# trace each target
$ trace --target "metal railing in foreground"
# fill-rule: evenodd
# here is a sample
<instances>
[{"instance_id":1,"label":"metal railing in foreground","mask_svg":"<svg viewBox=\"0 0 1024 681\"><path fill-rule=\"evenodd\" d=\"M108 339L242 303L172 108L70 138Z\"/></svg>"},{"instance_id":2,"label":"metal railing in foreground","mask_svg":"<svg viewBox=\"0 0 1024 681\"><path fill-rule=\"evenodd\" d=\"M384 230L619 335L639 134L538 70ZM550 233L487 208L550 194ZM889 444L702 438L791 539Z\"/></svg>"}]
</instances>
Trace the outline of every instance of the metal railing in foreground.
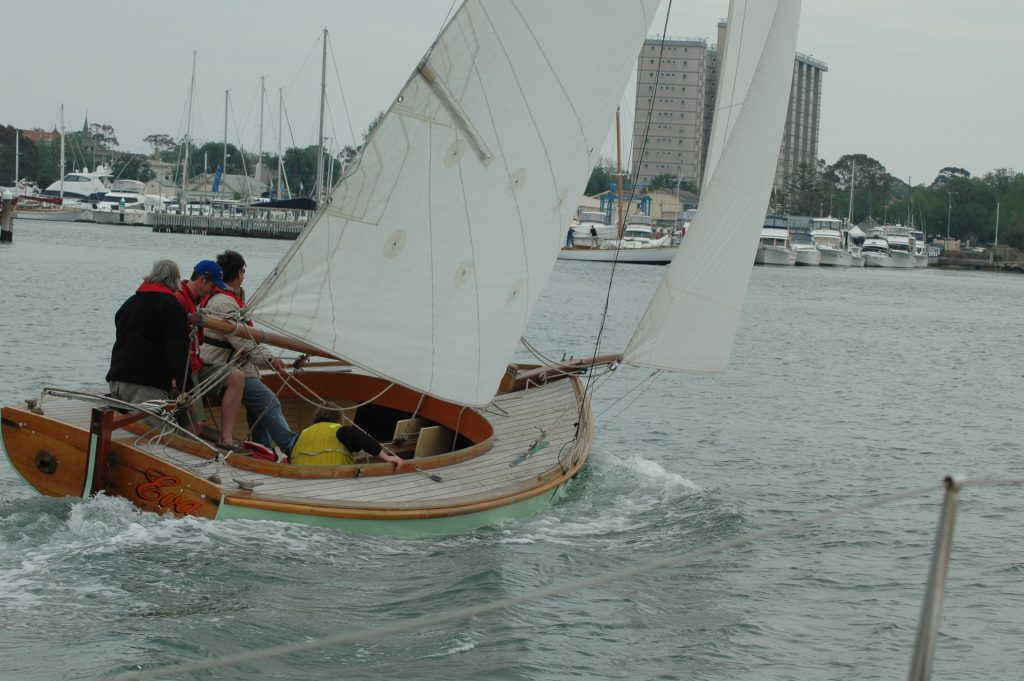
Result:
<instances>
[{"instance_id":1,"label":"metal railing in foreground","mask_svg":"<svg viewBox=\"0 0 1024 681\"><path fill-rule=\"evenodd\" d=\"M1024 480L967 480L960 476L947 476L941 484L931 485L883 496L842 509L817 514L727 541L623 569L484 604L416 618L393 624L317 639L176 665L127 673L113 677L113 681L135 681L169 677L218 668L231 667L308 651L366 640L377 640L385 636L411 632L437 625L470 618L527 603L599 586L625 578L686 563L844 516L890 504L905 499L945 490L932 559L908 681L924 681L930 678L948 567L959 494L964 487L1024 486Z\"/></svg>"}]
</instances>

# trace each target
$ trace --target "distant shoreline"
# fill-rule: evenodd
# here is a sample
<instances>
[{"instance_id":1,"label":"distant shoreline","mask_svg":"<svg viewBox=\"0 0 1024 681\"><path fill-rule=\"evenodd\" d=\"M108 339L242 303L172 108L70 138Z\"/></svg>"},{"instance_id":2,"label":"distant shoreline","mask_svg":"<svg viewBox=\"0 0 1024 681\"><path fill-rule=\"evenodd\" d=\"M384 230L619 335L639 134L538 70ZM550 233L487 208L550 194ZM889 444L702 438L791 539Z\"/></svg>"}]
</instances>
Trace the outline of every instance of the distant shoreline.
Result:
<instances>
[{"instance_id":1,"label":"distant shoreline","mask_svg":"<svg viewBox=\"0 0 1024 681\"><path fill-rule=\"evenodd\" d=\"M992 262L987 259L975 258L962 258L941 257L930 260L929 267L935 267L951 269L967 269L1024 274L1024 261L1000 261Z\"/></svg>"}]
</instances>

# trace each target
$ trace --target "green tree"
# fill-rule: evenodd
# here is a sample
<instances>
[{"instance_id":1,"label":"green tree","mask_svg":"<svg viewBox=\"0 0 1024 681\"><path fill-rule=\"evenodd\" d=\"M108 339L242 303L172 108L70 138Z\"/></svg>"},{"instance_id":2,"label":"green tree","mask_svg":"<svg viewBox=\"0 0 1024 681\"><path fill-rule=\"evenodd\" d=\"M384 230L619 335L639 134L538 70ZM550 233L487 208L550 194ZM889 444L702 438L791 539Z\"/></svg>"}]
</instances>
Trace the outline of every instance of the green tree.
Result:
<instances>
[{"instance_id":1,"label":"green tree","mask_svg":"<svg viewBox=\"0 0 1024 681\"><path fill-rule=\"evenodd\" d=\"M89 135L98 149L111 149L119 145L114 128L108 124L94 123L89 125Z\"/></svg>"},{"instance_id":2,"label":"green tree","mask_svg":"<svg viewBox=\"0 0 1024 681\"><path fill-rule=\"evenodd\" d=\"M12 185L17 181L23 178L34 180L38 179L39 156L39 149L35 142L22 136L20 140L15 139L21 133L12 126L0 126L0 185ZM16 164L18 169L19 177L15 177L15 168ZM16 149L19 157L17 164L15 160Z\"/></svg>"},{"instance_id":3,"label":"green tree","mask_svg":"<svg viewBox=\"0 0 1024 681\"><path fill-rule=\"evenodd\" d=\"M120 179L129 179L147 182L155 177L148 160L145 156L137 154L122 153L114 158L113 165L113 169L116 175Z\"/></svg>"},{"instance_id":4,"label":"green tree","mask_svg":"<svg viewBox=\"0 0 1024 681\"><path fill-rule=\"evenodd\" d=\"M203 172L204 157L208 165L208 172L214 172L217 166L223 162L225 145L221 142L207 142L189 153L194 162L189 164L198 169L199 173ZM225 173L230 174L251 176L255 173L256 159L256 154L245 152L229 142L227 148L227 166Z\"/></svg>"},{"instance_id":5,"label":"green tree","mask_svg":"<svg viewBox=\"0 0 1024 681\"><path fill-rule=\"evenodd\" d=\"M833 164L825 168L822 174L825 185L848 194L852 182L854 189L853 215L848 217L855 223L867 217L884 217L878 209L888 204L901 183L891 176L880 162L864 154L850 154L842 156Z\"/></svg>"},{"instance_id":6,"label":"green tree","mask_svg":"<svg viewBox=\"0 0 1024 681\"><path fill-rule=\"evenodd\" d=\"M383 119L385 115L385 111L381 111L372 119L365 130L364 129L362 140L364 145Z\"/></svg>"},{"instance_id":7,"label":"green tree","mask_svg":"<svg viewBox=\"0 0 1024 681\"><path fill-rule=\"evenodd\" d=\"M614 186L616 181L614 164L610 161L606 159L601 159L594 168L584 192L588 196L594 196L609 190L609 188Z\"/></svg>"},{"instance_id":8,"label":"green tree","mask_svg":"<svg viewBox=\"0 0 1024 681\"><path fill-rule=\"evenodd\" d=\"M307 195L314 190L317 176L317 160L319 149L317 145L311 145L304 148L290 148L284 154L284 167L293 193Z\"/></svg>"},{"instance_id":9,"label":"green tree","mask_svg":"<svg viewBox=\"0 0 1024 681\"><path fill-rule=\"evenodd\" d=\"M818 170L812 165L805 163L800 163L795 170L785 177L781 199L782 208L786 212L797 215L818 215L823 211L824 195Z\"/></svg>"},{"instance_id":10,"label":"green tree","mask_svg":"<svg viewBox=\"0 0 1024 681\"><path fill-rule=\"evenodd\" d=\"M669 174L659 174L652 178L652 179L648 185L648 191L654 191L662 189L669 189L674 190L678 188L679 184L677 176Z\"/></svg>"},{"instance_id":11,"label":"green tree","mask_svg":"<svg viewBox=\"0 0 1024 681\"><path fill-rule=\"evenodd\" d=\"M948 166L941 169L931 185L932 188L939 188L946 185L954 178L971 178L971 173L963 168L952 166Z\"/></svg>"},{"instance_id":12,"label":"green tree","mask_svg":"<svg viewBox=\"0 0 1024 681\"><path fill-rule=\"evenodd\" d=\"M176 145L175 141L171 136L164 134L149 134L142 140L152 146L155 155L164 152L170 151L174 149Z\"/></svg>"},{"instance_id":13,"label":"green tree","mask_svg":"<svg viewBox=\"0 0 1024 681\"><path fill-rule=\"evenodd\" d=\"M38 155L38 162L36 172L36 182L41 190L60 178L61 174L60 163L60 141L59 139L52 141L41 141L37 143ZM69 168L65 168L66 173Z\"/></svg>"}]
</instances>

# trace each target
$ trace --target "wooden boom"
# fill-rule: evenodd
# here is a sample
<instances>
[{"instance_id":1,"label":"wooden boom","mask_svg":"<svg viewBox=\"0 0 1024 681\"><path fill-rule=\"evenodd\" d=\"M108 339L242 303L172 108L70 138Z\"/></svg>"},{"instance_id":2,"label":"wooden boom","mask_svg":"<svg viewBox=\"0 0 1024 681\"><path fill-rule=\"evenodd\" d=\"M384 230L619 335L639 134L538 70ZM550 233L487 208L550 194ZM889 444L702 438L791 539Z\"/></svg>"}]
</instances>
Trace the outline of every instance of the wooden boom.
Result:
<instances>
[{"instance_id":1,"label":"wooden boom","mask_svg":"<svg viewBox=\"0 0 1024 681\"><path fill-rule=\"evenodd\" d=\"M193 317L193 321L207 328L229 335L234 335L249 338L255 341L308 355L333 359L341 360L342 358L299 340L287 336L248 326L242 323L230 321L208 315L203 315L199 318Z\"/></svg>"}]
</instances>

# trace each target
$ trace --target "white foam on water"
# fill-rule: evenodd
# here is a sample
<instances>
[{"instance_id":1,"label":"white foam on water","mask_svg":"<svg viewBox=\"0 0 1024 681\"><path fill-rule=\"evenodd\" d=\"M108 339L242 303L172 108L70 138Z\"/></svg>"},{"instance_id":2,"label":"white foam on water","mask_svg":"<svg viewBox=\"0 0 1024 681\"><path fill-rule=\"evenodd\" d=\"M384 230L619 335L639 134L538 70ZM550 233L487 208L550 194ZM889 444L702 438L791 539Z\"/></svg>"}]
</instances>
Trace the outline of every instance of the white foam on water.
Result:
<instances>
[{"instance_id":1,"label":"white foam on water","mask_svg":"<svg viewBox=\"0 0 1024 681\"><path fill-rule=\"evenodd\" d=\"M479 644L467 634L460 635L461 640L452 641L452 647L443 652L426 655L425 658L439 658L466 653L475 649Z\"/></svg>"},{"instance_id":2,"label":"white foam on water","mask_svg":"<svg viewBox=\"0 0 1024 681\"><path fill-rule=\"evenodd\" d=\"M624 462L620 461L628 470L641 476L662 484L666 491L682 489L688 492L700 492L704 489L698 484L680 474L668 471L661 464L644 458L637 454L632 454Z\"/></svg>"},{"instance_id":3,"label":"white foam on water","mask_svg":"<svg viewBox=\"0 0 1024 681\"><path fill-rule=\"evenodd\" d=\"M613 454L599 454L599 459L592 464L591 474L584 482L580 497L561 504L529 521L525 528L505 539L504 543L524 543L541 542L571 546L577 544L582 537L620 536L641 529L651 523L651 513L657 513L659 518L663 517L665 508L682 498L703 492L704 488L684 476L667 470L660 464L635 453L622 458Z\"/></svg>"}]
</instances>

